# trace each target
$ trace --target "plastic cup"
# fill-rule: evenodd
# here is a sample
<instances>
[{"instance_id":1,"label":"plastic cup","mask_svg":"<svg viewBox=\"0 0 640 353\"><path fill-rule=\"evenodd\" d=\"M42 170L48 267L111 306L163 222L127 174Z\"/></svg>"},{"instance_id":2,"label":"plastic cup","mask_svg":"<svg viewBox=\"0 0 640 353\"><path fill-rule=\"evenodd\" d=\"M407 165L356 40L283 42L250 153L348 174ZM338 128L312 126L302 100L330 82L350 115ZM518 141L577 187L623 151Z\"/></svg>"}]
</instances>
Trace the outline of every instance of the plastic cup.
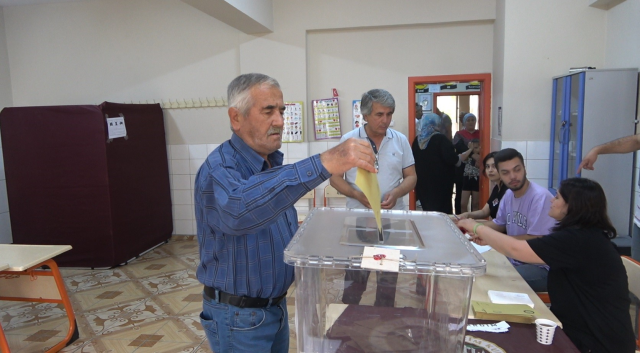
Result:
<instances>
[{"instance_id":1,"label":"plastic cup","mask_svg":"<svg viewBox=\"0 0 640 353\"><path fill-rule=\"evenodd\" d=\"M536 329L536 337L538 342L544 345L551 345L557 325L556 323L550 320L544 319L535 319Z\"/></svg>"}]
</instances>

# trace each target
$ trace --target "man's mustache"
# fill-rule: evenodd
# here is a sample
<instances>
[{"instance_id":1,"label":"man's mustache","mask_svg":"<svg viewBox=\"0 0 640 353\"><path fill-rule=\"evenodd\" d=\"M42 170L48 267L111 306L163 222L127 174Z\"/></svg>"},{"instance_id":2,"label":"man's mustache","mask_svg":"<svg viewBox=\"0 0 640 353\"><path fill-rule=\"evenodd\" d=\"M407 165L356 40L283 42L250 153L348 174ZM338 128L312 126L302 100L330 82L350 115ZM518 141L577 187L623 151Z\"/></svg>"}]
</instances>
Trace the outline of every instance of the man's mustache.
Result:
<instances>
[{"instance_id":1,"label":"man's mustache","mask_svg":"<svg viewBox=\"0 0 640 353\"><path fill-rule=\"evenodd\" d=\"M267 135L278 134L282 135L282 128L271 127L268 131Z\"/></svg>"}]
</instances>

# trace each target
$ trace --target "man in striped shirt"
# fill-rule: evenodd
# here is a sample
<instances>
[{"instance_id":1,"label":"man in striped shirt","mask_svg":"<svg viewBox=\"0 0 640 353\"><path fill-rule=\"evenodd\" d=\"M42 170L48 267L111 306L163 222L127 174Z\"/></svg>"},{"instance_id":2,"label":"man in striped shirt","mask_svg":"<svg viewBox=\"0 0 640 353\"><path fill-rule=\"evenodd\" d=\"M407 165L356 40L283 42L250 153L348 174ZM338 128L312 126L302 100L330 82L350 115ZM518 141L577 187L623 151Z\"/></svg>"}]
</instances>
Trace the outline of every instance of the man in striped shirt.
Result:
<instances>
[{"instance_id":1,"label":"man in striped shirt","mask_svg":"<svg viewBox=\"0 0 640 353\"><path fill-rule=\"evenodd\" d=\"M288 352L289 340L288 318L285 295L294 278L293 267L284 263L282 252L298 228L297 216L294 204L304 195L334 174L342 174L353 167L361 167L373 173L375 157L367 141L351 139L325 152L283 167L283 155L280 151L285 109L282 92L277 80L262 74L245 74L233 79L228 88L228 113L233 133L231 139L223 143L210 154L198 171L195 181L195 210L201 261L197 269L197 278L204 286L204 297L201 321L213 352Z\"/></svg>"}]
</instances>

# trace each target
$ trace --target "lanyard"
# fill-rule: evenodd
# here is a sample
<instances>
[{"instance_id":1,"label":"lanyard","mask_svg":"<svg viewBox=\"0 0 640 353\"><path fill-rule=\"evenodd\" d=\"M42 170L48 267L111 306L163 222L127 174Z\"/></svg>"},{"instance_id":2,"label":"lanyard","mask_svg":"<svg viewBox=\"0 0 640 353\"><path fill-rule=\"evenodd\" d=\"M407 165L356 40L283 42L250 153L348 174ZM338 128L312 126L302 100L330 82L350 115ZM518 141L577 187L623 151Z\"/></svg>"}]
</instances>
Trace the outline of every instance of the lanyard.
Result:
<instances>
[{"instance_id":1,"label":"lanyard","mask_svg":"<svg viewBox=\"0 0 640 353\"><path fill-rule=\"evenodd\" d=\"M374 166L377 171L379 169L379 165L378 150L375 143L367 136L367 138L371 145L374 153L375 155L375 159Z\"/></svg>"}]
</instances>

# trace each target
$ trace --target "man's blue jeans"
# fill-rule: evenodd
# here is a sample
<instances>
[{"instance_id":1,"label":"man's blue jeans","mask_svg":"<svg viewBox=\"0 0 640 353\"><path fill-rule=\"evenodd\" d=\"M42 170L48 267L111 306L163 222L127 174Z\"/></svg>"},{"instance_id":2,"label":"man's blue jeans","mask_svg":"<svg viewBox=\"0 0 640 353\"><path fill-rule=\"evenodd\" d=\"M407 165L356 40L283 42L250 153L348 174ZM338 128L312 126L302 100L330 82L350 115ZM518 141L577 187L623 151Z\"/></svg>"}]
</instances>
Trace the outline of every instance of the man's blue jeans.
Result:
<instances>
[{"instance_id":1,"label":"man's blue jeans","mask_svg":"<svg viewBox=\"0 0 640 353\"><path fill-rule=\"evenodd\" d=\"M517 271L525 280L533 290L535 292L547 292L547 284L548 270L547 270L536 265L528 264L523 264L516 266L514 266Z\"/></svg>"},{"instance_id":2,"label":"man's blue jeans","mask_svg":"<svg viewBox=\"0 0 640 353\"><path fill-rule=\"evenodd\" d=\"M285 298L279 304L265 308L240 308L226 304L222 304L203 295L203 309L200 318L211 348L216 353L234 352L270 353L289 353L289 333L288 316Z\"/></svg>"}]
</instances>

